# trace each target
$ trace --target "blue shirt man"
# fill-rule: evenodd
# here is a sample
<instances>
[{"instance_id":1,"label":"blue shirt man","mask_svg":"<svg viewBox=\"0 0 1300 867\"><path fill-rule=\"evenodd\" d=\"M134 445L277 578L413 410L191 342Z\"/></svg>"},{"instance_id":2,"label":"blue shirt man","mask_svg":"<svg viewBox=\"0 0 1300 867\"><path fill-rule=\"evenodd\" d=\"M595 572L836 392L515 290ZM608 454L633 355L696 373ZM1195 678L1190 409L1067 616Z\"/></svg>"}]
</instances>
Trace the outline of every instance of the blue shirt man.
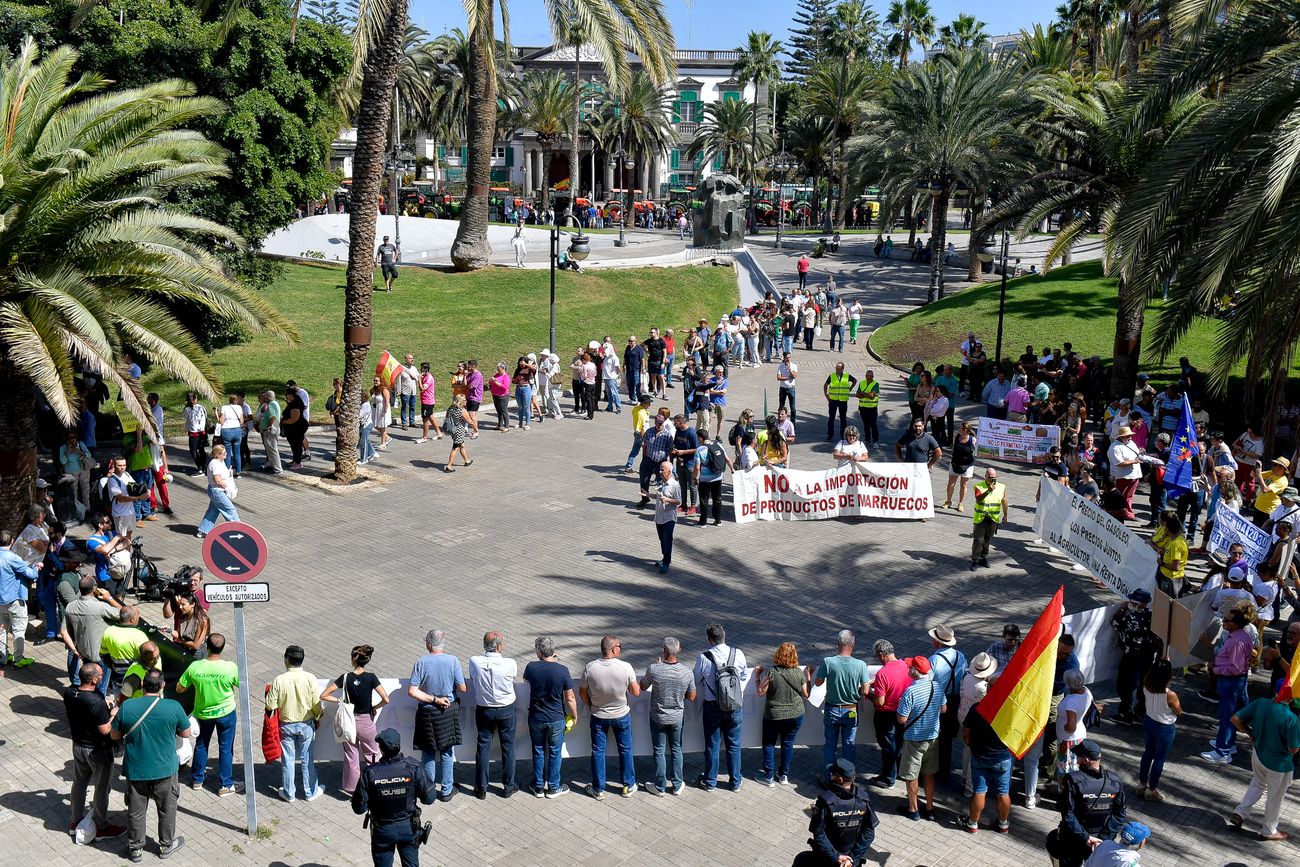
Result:
<instances>
[{"instance_id":1,"label":"blue shirt man","mask_svg":"<svg viewBox=\"0 0 1300 867\"><path fill-rule=\"evenodd\" d=\"M25 635L27 624L27 601L30 584L37 579L37 570L28 564L18 555L10 550L14 535L9 530L0 530L0 623L4 624L13 636L13 658L15 667L25 667L32 664L34 660L25 656ZM4 656L6 648L0 643L0 657Z\"/></svg>"},{"instance_id":2,"label":"blue shirt man","mask_svg":"<svg viewBox=\"0 0 1300 867\"><path fill-rule=\"evenodd\" d=\"M456 693L466 693L467 689L459 658L443 651L445 639L442 630L431 630L426 636L426 647L429 652L416 661L411 673L408 689L409 695L423 706L432 707L434 715L456 714L455 703ZM454 789L454 751L452 746L441 744L430 744L421 729L421 718L418 714L415 742L421 750L422 763L429 776L439 787L439 801L450 801ZM430 727L436 731L439 727L435 721ZM430 712L422 709L419 714Z\"/></svg>"},{"instance_id":3,"label":"blue shirt man","mask_svg":"<svg viewBox=\"0 0 1300 867\"><path fill-rule=\"evenodd\" d=\"M923 657L915 657L908 661L914 672L913 684L904 691L897 709L897 716L901 725L906 727L903 736L906 741L929 741L937 739L939 732L939 721L944 702L943 695L928 670L928 661Z\"/></svg>"},{"instance_id":4,"label":"blue shirt man","mask_svg":"<svg viewBox=\"0 0 1300 867\"><path fill-rule=\"evenodd\" d=\"M1172 386L1159 395L1156 401L1156 406L1160 419L1160 426L1161 430L1172 434L1176 429L1182 416L1183 404L1183 396Z\"/></svg>"},{"instance_id":5,"label":"blue shirt man","mask_svg":"<svg viewBox=\"0 0 1300 867\"><path fill-rule=\"evenodd\" d=\"M672 450L673 457L680 467L687 470L693 470L695 466L696 456L699 446L699 441L696 429L687 425L685 416L679 415L674 418L675 428Z\"/></svg>"}]
</instances>

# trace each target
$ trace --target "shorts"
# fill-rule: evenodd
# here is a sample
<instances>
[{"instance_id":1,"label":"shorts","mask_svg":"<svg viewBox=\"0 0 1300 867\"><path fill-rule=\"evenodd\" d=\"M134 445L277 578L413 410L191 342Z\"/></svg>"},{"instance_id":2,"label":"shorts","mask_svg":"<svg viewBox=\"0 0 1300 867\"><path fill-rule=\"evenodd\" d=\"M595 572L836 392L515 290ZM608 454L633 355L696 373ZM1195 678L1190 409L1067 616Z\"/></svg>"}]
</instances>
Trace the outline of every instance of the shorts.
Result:
<instances>
[{"instance_id":1,"label":"shorts","mask_svg":"<svg viewBox=\"0 0 1300 867\"><path fill-rule=\"evenodd\" d=\"M467 398L466 406L466 410L470 412L476 412L480 409L481 405L481 401L469 400Z\"/></svg>"},{"instance_id":2,"label":"shorts","mask_svg":"<svg viewBox=\"0 0 1300 867\"><path fill-rule=\"evenodd\" d=\"M963 470L959 470L955 467L952 467L950 471L952 475L968 479L973 478L974 466L970 465Z\"/></svg>"},{"instance_id":3,"label":"shorts","mask_svg":"<svg viewBox=\"0 0 1300 867\"><path fill-rule=\"evenodd\" d=\"M398 275L396 264L381 264L381 275L385 278L397 279Z\"/></svg>"},{"instance_id":4,"label":"shorts","mask_svg":"<svg viewBox=\"0 0 1300 867\"><path fill-rule=\"evenodd\" d=\"M971 758L971 777L972 791L976 794L984 794L991 789L993 794L997 796L1004 796L1009 794L1011 779L1012 759L1008 758L998 762L987 763Z\"/></svg>"},{"instance_id":5,"label":"shorts","mask_svg":"<svg viewBox=\"0 0 1300 867\"><path fill-rule=\"evenodd\" d=\"M126 536L134 531L136 520L134 514L123 516L112 516L112 520L115 532L120 536Z\"/></svg>"},{"instance_id":6,"label":"shorts","mask_svg":"<svg viewBox=\"0 0 1300 867\"><path fill-rule=\"evenodd\" d=\"M425 404L421 403L421 415L422 419L429 419L434 415L435 409L435 404Z\"/></svg>"},{"instance_id":7,"label":"shorts","mask_svg":"<svg viewBox=\"0 0 1300 867\"><path fill-rule=\"evenodd\" d=\"M922 775L935 775L939 768L939 750L937 746L937 739L925 741L905 740L901 756L899 766L898 778L908 782L917 780Z\"/></svg>"},{"instance_id":8,"label":"shorts","mask_svg":"<svg viewBox=\"0 0 1300 867\"><path fill-rule=\"evenodd\" d=\"M664 371L664 366L661 362L657 364L653 363L647 363L648 375L655 376L663 375Z\"/></svg>"}]
</instances>

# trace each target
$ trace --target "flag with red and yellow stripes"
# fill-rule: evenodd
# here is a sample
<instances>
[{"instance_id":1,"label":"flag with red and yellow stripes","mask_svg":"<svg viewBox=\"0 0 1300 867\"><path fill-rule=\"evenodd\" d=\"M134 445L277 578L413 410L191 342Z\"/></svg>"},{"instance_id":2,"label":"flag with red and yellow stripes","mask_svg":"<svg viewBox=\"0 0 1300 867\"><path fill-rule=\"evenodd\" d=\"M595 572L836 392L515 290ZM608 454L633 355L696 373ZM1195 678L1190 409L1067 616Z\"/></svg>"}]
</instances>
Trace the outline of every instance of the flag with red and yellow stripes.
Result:
<instances>
[{"instance_id":1,"label":"flag with red and yellow stripes","mask_svg":"<svg viewBox=\"0 0 1300 867\"><path fill-rule=\"evenodd\" d=\"M1003 743L1018 758L1022 758L1044 728L1049 716L1057 652L1057 640L1060 633L1063 610L1063 588L1061 586L1044 610L997 680L991 684L985 697L978 705L979 713L988 721Z\"/></svg>"},{"instance_id":2,"label":"flag with red and yellow stripes","mask_svg":"<svg viewBox=\"0 0 1300 867\"><path fill-rule=\"evenodd\" d=\"M402 365L397 358L387 351L383 351L375 370L375 376L379 378L382 384L391 388L395 386L396 378L402 369ZM366 392L370 392L367 387Z\"/></svg>"},{"instance_id":3,"label":"flag with red and yellow stripes","mask_svg":"<svg viewBox=\"0 0 1300 867\"><path fill-rule=\"evenodd\" d=\"M1293 656L1288 670L1281 683L1275 702L1284 703L1300 699L1300 652L1296 652Z\"/></svg>"}]
</instances>

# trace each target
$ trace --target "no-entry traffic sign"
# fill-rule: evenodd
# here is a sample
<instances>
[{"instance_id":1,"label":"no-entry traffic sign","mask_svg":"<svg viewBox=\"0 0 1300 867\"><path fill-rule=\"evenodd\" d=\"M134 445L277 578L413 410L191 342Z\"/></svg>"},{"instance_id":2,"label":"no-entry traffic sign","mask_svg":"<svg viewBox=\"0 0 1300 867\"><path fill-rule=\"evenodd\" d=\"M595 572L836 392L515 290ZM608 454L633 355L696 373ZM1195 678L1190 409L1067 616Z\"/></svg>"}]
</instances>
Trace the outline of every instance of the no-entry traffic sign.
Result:
<instances>
[{"instance_id":1,"label":"no-entry traffic sign","mask_svg":"<svg viewBox=\"0 0 1300 867\"><path fill-rule=\"evenodd\" d=\"M229 582L243 583L251 580L261 573L266 564L268 551L266 541L260 532L248 524L240 522L228 522L217 527L205 537L202 552L204 561L213 576Z\"/></svg>"}]
</instances>

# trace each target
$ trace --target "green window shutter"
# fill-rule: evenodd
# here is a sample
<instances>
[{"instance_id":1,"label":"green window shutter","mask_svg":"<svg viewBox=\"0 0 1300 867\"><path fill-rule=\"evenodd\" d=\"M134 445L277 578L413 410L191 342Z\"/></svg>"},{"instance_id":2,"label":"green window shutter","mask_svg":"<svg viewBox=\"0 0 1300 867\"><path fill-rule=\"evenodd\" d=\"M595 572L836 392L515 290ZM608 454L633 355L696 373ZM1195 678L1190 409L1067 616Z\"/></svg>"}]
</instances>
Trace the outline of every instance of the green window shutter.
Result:
<instances>
[{"instance_id":1,"label":"green window shutter","mask_svg":"<svg viewBox=\"0 0 1300 867\"><path fill-rule=\"evenodd\" d=\"M713 161L713 170L718 171L722 170L723 166L723 157L722 153L718 153L715 157Z\"/></svg>"},{"instance_id":2,"label":"green window shutter","mask_svg":"<svg viewBox=\"0 0 1300 867\"><path fill-rule=\"evenodd\" d=\"M505 167L513 167L514 163L515 148L511 145L507 145L505 149Z\"/></svg>"},{"instance_id":3,"label":"green window shutter","mask_svg":"<svg viewBox=\"0 0 1300 867\"><path fill-rule=\"evenodd\" d=\"M693 167L696 172L700 171L704 164L704 155L702 151L695 156Z\"/></svg>"},{"instance_id":4,"label":"green window shutter","mask_svg":"<svg viewBox=\"0 0 1300 867\"><path fill-rule=\"evenodd\" d=\"M460 157L462 165L466 165L468 160L468 146L462 146L460 150Z\"/></svg>"},{"instance_id":5,"label":"green window shutter","mask_svg":"<svg viewBox=\"0 0 1300 867\"><path fill-rule=\"evenodd\" d=\"M674 170L680 168L680 149L672 149L670 156L670 167Z\"/></svg>"},{"instance_id":6,"label":"green window shutter","mask_svg":"<svg viewBox=\"0 0 1300 867\"><path fill-rule=\"evenodd\" d=\"M725 91L722 95L723 101L739 101L741 98L741 93L736 91Z\"/></svg>"},{"instance_id":7,"label":"green window shutter","mask_svg":"<svg viewBox=\"0 0 1300 867\"><path fill-rule=\"evenodd\" d=\"M446 148L442 146L437 146L437 158L440 160L444 160L446 157Z\"/></svg>"},{"instance_id":8,"label":"green window shutter","mask_svg":"<svg viewBox=\"0 0 1300 867\"><path fill-rule=\"evenodd\" d=\"M682 116L681 112L682 104L680 99L672 102L672 120L674 123L678 123L682 121Z\"/></svg>"}]
</instances>

